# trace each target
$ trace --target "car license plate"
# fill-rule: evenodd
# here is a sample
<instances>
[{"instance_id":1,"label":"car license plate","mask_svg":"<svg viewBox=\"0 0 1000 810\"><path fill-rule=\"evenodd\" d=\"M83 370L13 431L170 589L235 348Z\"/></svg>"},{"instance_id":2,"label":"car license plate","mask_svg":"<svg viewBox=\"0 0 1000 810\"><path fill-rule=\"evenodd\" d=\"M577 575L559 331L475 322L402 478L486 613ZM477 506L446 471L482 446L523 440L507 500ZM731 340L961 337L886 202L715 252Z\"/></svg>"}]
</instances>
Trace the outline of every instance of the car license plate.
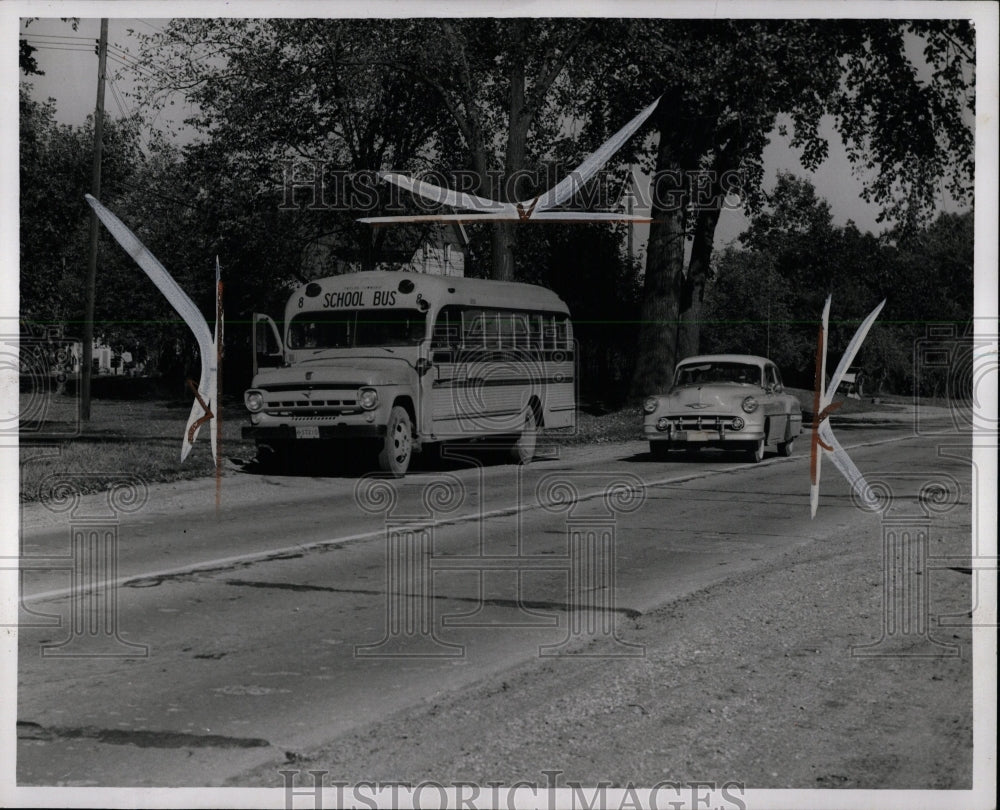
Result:
<instances>
[{"instance_id":1,"label":"car license plate","mask_svg":"<svg viewBox=\"0 0 1000 810\"><path fill-rule=\"evenodd\" d=\"M295 430L296 438L299 439L319 439L319 426L296 426Z\"/></svg>"},{"instance_id":2,"label":"car license plate","mask_svg":"<svg viewBox=\"0 0 1000 810\"><path fill-rule=\"evenodd\" d=\"M688 441L696 442L707 441L718 439L718 433L703 431L689 431L684 432L684 438Z\"/></svg>"}]
</instances>

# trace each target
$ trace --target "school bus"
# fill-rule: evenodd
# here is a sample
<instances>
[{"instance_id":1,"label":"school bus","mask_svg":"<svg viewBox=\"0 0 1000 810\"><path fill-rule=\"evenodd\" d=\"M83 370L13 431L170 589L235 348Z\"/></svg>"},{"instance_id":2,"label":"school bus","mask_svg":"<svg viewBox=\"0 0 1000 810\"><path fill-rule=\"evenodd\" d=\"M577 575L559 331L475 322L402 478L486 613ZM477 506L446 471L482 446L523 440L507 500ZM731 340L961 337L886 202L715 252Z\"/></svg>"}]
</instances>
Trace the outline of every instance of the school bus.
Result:
<instances>
[{"instance_id":1,"label":"school bus","mask_svg":"<svg viewBox=\"0 0 1000 810\"><path fill-rule=\"evenodd\" d=\"M440 442L478 438L507 443L512 460L524 464L533 458L540 429L574 427L576 407L573 330L567 305L553 292L536 285L374 270L314 280L294 290L286 306L283 337L268 315L254 314L254 379L244 398L251 422L242 435L256 442L260 458L269 456L291 464L303 454L347 452L347 442L368 454L371 464L392 477L404 476L414 454Z\"/></svg>"}]
</instances>

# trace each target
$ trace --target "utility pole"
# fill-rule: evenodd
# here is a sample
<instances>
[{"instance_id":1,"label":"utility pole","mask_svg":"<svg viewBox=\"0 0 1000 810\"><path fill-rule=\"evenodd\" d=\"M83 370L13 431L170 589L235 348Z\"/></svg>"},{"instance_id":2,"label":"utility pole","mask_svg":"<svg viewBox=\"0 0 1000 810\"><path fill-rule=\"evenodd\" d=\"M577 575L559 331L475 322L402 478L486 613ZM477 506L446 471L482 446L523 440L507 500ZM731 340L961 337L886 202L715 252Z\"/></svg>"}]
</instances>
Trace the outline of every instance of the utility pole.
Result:
<instances>
[{"instance_id":1,"label":"utility pole","mask_svg":"<svg viewBox=\"0 0 1000 810\"><path fill-rule=\"evenodd\" d=\"M631 272L633 265L634 258L633 241L633 223L630 218L627 225L627 251L628 271ZM627 214L631 218L633 211L633 194L634 174L630 165L628 188L626 196L627 210Z\"/></svg>"},{"instance_id":2,"label":"utility pole","mask_svg":"<svg viewBox=\"0 0 1000 810\"><path fill-rule=\"evenodd\" d=\"M81 416L83 421L89 421L91 413L91 390L96 274L99 222L93 209L90 213L90 241L83 332L83 359L81 371ZM108 18L102 18L98 51L99 58L97 96L95 112L93 160L91 193L95 199L100 199L104 107L105 95L105 76L107 60L107 46Z\"/></svg>"}]
</instances>

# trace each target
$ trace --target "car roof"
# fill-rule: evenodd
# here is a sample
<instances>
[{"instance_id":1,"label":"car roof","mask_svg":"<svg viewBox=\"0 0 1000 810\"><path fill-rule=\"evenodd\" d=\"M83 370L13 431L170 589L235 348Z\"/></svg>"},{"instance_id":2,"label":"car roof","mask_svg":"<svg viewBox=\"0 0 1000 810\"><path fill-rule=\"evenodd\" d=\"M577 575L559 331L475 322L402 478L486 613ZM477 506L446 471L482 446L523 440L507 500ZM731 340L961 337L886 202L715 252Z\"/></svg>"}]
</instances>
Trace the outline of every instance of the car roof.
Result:
<instances>
[{"instance_id":1,"label":"car roof","mask_svg":"<svg viewBox=\"0 0 1000 810\"><path fill-rule=\"evenodd\" d=\"M719 362L742 363L753 365L760 367L769 364L774 364L770 360L761 356L736 354L713 354L709 355L702 355L692 356L679 361L678 366L683 365L710 362Z\"/></svg>"}]
</instances>

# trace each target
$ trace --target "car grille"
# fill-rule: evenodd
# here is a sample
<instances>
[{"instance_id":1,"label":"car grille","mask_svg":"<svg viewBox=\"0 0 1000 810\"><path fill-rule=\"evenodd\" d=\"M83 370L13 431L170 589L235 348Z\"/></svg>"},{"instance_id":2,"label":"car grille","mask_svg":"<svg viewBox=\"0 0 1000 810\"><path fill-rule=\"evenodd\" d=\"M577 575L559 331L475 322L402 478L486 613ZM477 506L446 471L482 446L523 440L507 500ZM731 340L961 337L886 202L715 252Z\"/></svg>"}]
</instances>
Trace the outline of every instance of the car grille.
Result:
<instances>
[{"instance_id":1,"label":"car grille","mask_svg":"<svg viewBox=\"0 0 1000 810\"><path fill-rule=\"evenodd\" d=\"M688 431L694 430L713 431L719 431L725 429L734 430L734 417L728 415L724 416L718 415L684 415L680 416L668 416L667 418L673 430Z\"/></svg>"}]
</instances>

